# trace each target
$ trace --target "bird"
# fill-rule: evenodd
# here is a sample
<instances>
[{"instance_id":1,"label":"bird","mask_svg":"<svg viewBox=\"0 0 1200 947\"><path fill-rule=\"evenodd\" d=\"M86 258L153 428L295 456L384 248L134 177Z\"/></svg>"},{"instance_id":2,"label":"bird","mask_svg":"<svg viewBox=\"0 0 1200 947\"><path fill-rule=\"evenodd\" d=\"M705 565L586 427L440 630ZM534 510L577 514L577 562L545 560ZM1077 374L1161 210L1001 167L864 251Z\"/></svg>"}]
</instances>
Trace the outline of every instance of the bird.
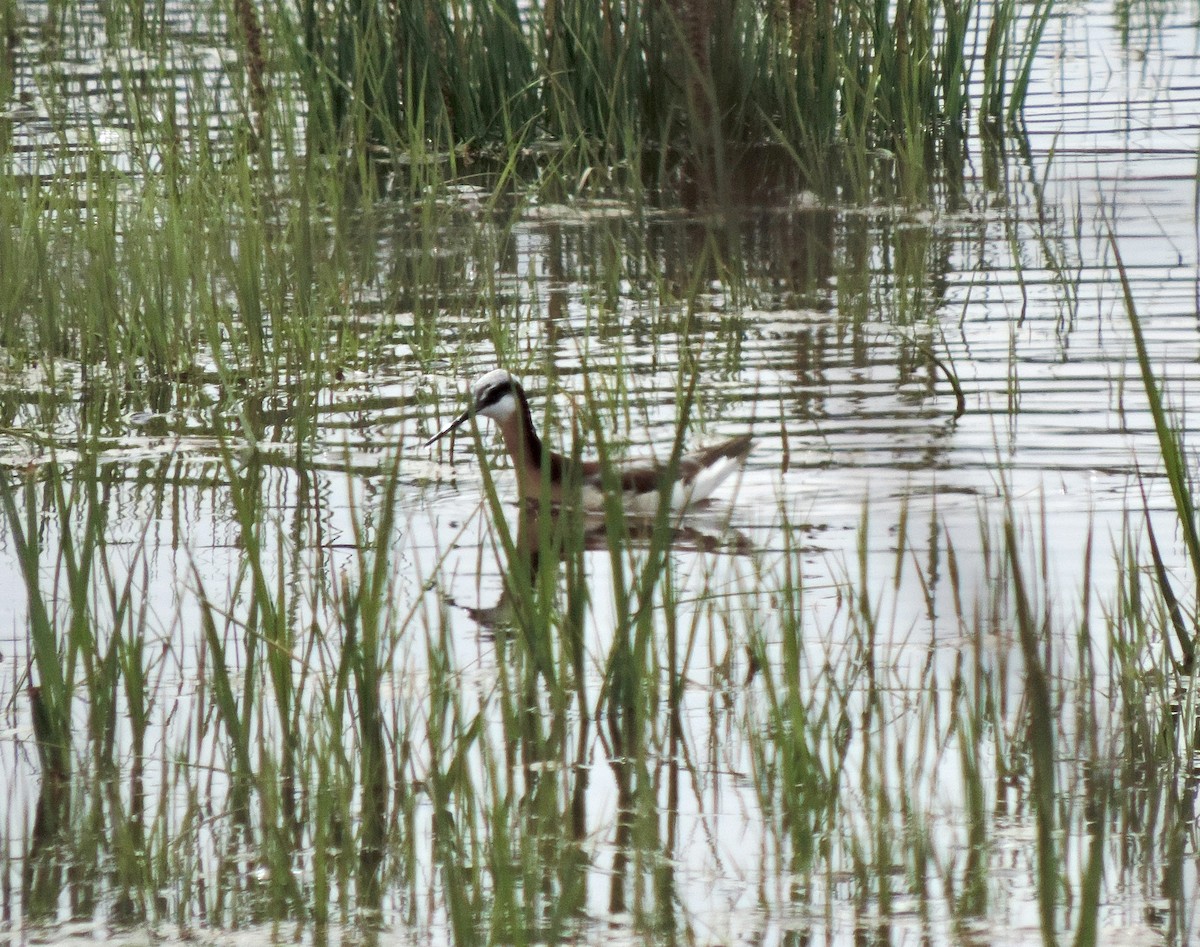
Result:
<instances>
[{"instance_id":1,"label":"bird","mask_svg":"<svg viewBox=\"0 0 1200 947\"><path fill-rule=\"evenodd\" d=\"M498 426L515 469L521 501L538 503L543 495L542 477L543 464L548 472L547 496L552 504L561 505L579 499L584 510L603 510L606 497L604 467L600 460L575 460L545 448L534 425L527 395L519 382L507 371L499 367L481 376L473 385L472 405L425 442L427 448L477 415L492 419ZM627 513L647 515L656 513L663 491L669 488L671 511L679 512L708 498L721 483L744 466L752 445L751 435L741 435L681 455L674 470L654 457L642 457L614 463L611 481L620 485L622 505Z\"/></svg>"}]
</instances>

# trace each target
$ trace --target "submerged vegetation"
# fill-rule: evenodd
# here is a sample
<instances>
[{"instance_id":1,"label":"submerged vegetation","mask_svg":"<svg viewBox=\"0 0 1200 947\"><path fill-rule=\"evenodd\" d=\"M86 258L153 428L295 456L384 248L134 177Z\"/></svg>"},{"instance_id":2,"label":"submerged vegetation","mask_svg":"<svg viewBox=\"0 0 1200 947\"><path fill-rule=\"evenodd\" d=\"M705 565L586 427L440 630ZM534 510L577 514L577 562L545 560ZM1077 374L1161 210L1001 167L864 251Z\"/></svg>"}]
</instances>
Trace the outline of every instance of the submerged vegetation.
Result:
<instances>
[{"instance_id":1,"label":"submerged vegetation","mask_svg":"<svg viewBox=\"0 0 1200 947\"><path fill-rule=\"evenodd\" d=\"M1180 946L1197 936L1195 635L1200 553L1184 429L1124 265L1085 261L1085 222L1053 208L1044 188L1055 145L1036 168L1021 124L1051 3L545 2L54 3L39 8L0 0L0 571L9 589L4 647L0 917L23 938L35 927L119 938L142 924L179 941L247 928L286 941L370 941L385 930L432 942L735 941L898 940L1099 943L1105 927ZM596 520L515 510L486 439L469 468L417 447L458 404L459 378L500 362L546 393L545 440L607 460L641 439L671 456L706 433L752 431L757 443L737 503L686 520L633 520L613 501ZM1068 392L1105 401L1136 446L1085 464L1024 462L1119 502L1070 534L1016 458L1047 394L1035 366L1077 367L1078 321L1120 299L1121 324L1098 327L1134 347ZM1167 505L1138 466L1166 468Z\"/></svg>"}]
</instances>

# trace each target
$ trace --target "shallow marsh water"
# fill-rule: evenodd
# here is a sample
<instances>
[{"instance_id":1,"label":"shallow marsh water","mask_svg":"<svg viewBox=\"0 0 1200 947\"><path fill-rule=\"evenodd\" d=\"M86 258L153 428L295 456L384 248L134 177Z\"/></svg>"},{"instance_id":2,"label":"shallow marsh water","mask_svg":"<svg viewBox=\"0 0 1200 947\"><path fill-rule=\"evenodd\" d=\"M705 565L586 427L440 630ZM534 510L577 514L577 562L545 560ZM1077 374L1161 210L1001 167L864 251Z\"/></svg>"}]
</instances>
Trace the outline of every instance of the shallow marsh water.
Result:
<instances>
[{"instance_id":1,"label":"shallow marsh water","mask_svg":"<svg viewBox=\"0 0 1200 947\"><path fill-rule=\"evenodd\" d=\"M1170 564L1186 576L1105 222L1111 221L1162 383L1186 428L1197 364L1197 32L1186 11L1124 20L1094 2L1057 16L1036 65L1024 147L974 144L963 188L939 187L927 205L836 206L804 193L754 190L704 214L597 198L495 205L472 179L446 193L432 238L403 197L384 198L346 270L349 316L328 329L378 350L370 369L233 394L202 376L187 394L102 390L79 365L23 366L2 392L5 463L42 485L15 498L41 542L41 587L54 615L69 618L71 572L57 550L92 509L105 509L105 571L97 576L95 637L131 648L98 651L124 667L113 714L94 730L105 661L77 667L73 851L33 852L45 787L30 720L30 611L10 519L0 569L4 665L4 916L12 939L143 939L120 922L144 915L154 937L254 943L264 939L574 941L1029 943L1041 936L1027 685L1011 579L1022 568L1039 619L1055 714L1061 936L1074 929L1092 845L1102 850L1101 943L1186 943L1200 935L1190 782L1159 791L1125 772L1139 756L1117 719L1148 699L1123 679L1120 589L1131 584L1126 542L1141 551L1143 487ZM511 599L497 513L519 530L511 502L493 508L469 436L450 449L419 446L462 402L468 380L502 361L522 378L560 445L597 416L606 438L630 453L671 444L679 414L682 352L701 378L688 441L753 431L757 444L741 483L687 523L644 627L624 597L650 550L600 544L581 553L582 579L546 607L557 629L578 628L583 661L575 665L567 638L529 645ZM99 146L120 166L130 140L105 104L116 75L81 43L53 118L32 61L19 62L5 133L15 174L49 176ZM254 815L238 822L238 741L222 708L220 662L253 736ZM383 734L386 825L375 825L362 755ZM224 61L201 25L184 18L194 64ZM615 655L645 670L619 714L608 696L623 672ZM366 856L370 831L385 839L379 890L363 890ZM514 493L494 438L483 432L502 500ZM380 635L372 661L353 659L349 630ZM930 353L950 363L966 395L963 416ZM1006 560L1003 522L1012 515L1021 565ZM145 844L112 842L124 825L139 825ZM76 499L58 520L55 483ZM575 683L551 688L542 660ZM272 789L292 767L296 796ZM138 607L117 613L127 580Z\"/></svg>"}]
</instances>

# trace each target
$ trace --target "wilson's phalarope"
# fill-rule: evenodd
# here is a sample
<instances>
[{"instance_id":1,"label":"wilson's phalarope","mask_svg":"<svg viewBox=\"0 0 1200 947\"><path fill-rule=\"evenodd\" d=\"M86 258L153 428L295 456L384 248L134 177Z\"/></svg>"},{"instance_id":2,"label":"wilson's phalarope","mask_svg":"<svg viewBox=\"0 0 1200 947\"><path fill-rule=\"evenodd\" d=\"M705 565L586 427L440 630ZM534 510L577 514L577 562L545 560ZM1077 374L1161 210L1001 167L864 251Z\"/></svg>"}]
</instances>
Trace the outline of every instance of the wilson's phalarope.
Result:
<instances>
[{"instance_id":1,"label":"wilson's phalarope","mask_svg":"<svg viewBox=\"0 0 1200 947\"><path fill-rule=\"evenodd\" d=\"M498 368L482 376L474 385L472 406L424 443L428 447L469 420L474 414L490 418L498 424L516 471L521 500L536 500L541 496L543 460L547 462L549 499L556 504L580 494L584 509L602 509L604 501L602 463L597 460L576 462L550 450L547 457L534 425L526 394L520 384L506 371ZM750 435L743 435L680 456L671 491L671 508L679 511L710 496L714 489L744 464L751 447ZM632 513L653 513L658 507L660 493L667 484L668 466L654 458L640 458L615 465L613 473L621 488L623 508Z\"/></svg>"}]
</instances>

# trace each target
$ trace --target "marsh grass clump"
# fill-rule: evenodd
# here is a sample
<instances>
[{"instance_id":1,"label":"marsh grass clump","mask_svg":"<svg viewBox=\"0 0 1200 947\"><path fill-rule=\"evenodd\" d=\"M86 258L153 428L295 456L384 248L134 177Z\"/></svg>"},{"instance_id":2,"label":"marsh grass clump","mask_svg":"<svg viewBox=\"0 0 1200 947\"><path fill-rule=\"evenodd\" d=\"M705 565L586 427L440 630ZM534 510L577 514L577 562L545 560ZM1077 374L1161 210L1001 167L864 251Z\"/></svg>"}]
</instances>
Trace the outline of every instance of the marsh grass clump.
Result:
<instances>
[{"instance_id":1,"label":"marsh grass clump","mask_svg":"<svg viewBox=\"0 0 1200 947\"><path fill-rule=\"evenodd\" d=\"M467 153L540 154L567 169L629 168L622 183L633 183L642 168L659 178L678 165L719 194L736 156L765 143L781 146L816 183L867 183L873 151L884 148L897 162L913 196L939 161L961 156L974 107L985 118L1017 122L1029 80L1029 66L1051 8L1045 3L1026 18L1015 5L909 2L861 5L724 2L592 3L558 0L525 8L506 0L451 7L432 0L386 4L368 0L342 0L331 5L303 4L296 21L277 24L277 42L292 43L317 147L367 152L376 145L396 155L441 154L453 163ZM986 75L987 103L970 102L974 69ZM846 176L825 180L819 171L836 154ZM989 34L985 50L970 45L982 29ZM1009 81L1005 59L1016 58L1015 79Z\"/></svg>"}]
</instances>

